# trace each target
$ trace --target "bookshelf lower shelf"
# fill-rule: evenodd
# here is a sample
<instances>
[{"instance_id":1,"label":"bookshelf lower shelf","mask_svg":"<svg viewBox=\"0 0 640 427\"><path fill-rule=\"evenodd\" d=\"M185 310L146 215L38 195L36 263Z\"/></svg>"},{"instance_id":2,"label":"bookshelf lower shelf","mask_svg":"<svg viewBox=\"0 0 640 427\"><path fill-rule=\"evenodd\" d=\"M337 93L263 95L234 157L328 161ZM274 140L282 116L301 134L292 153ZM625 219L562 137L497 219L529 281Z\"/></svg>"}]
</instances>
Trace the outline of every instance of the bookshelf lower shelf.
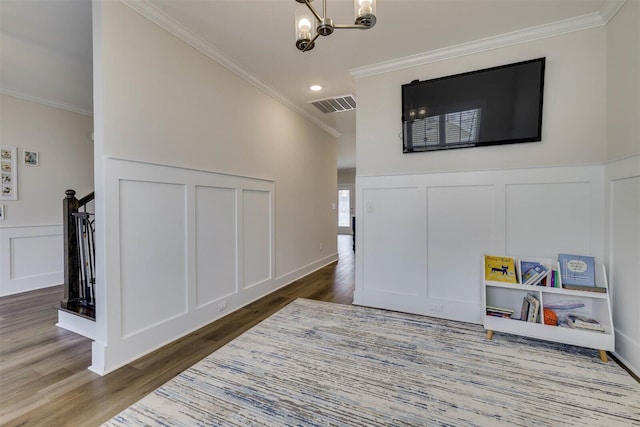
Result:
<instances>
[{"instance_id":1,"label":"bookshelf lower shelf","mask_svg":"<svg viewBox=\"0 0 640 427\"><path fill-rule=\"evenodd\" d=\"M523 336L555 342L562 343L600 350L615 351L615 340L612 331L599 332L585 331L562 327L502 318L490 316L484 316L483 323L485 329L489 331L500 332Z\"/></svg>"}]
</instances>

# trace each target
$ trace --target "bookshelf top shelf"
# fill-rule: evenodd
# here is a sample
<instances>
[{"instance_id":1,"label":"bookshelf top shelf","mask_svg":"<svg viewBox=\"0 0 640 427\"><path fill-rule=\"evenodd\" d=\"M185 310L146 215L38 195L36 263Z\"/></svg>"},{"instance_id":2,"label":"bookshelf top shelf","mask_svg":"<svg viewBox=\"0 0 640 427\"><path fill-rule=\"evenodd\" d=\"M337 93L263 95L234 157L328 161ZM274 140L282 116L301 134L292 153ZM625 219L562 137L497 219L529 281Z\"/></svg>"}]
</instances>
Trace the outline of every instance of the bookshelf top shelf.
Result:
<instances>
[{"instance_id":1,"label":"bookshelf top shelf","mask_svg":"<svg viewBox=\"0 0 640 427\"><path fill-rule=\"evenodd\" d=\"M485 281L486 286L532 292L533 291L566 295L599 299L607 299L607 292L597 292L577 290L573 290L561 288L556 288L541 286L531 285L513 284L504 282L490 281Z\"/></svg>"}]
</instances>

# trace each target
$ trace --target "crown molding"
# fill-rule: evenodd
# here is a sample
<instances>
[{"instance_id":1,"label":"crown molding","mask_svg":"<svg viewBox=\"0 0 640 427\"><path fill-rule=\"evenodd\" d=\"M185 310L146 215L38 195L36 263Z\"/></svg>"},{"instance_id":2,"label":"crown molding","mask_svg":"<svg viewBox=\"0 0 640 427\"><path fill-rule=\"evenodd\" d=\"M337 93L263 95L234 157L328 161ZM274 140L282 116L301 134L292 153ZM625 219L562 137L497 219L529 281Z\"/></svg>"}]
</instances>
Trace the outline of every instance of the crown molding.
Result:
<instances>
[{"instance_id":1,"label":"crown molding","mask_svg":"<svg viewBox=\"0 0 640 427\"><path fill-rule=\"evenodd\" d=\"M49 99L34 96L11 90L0 88L0 94L20 99L39 104L64 110L75 113L81 114L86 116L93 117L93 112L84 108L69 104Z\"/></svg>"},{"instance_id":2,"label":"crown molding","mask_svg":"<svg viewBox=\"0 0 640 427\"><path fill-rule=\"evenodd\" d=\"M617 13L626 3L629 0L607 0L599 12L604 23L607 24Z\"/></svg>"},{"instance_id":3,"label":"crown molding","mask_svg":"<svg viewBox=\"0 0 640 427\"><path fill-rule=\"evenodd\" d=\"M601 13L594 13L525 29L460 44L419 54L352 69L350 73L353 78L357 79L400 70L435 62L473 54L523 43L554 36L597 27L605 25Z\"/></svg>"},{"instance_id":4,"label":"crown molding","mask_svg":"<svg viewBox=\"0 0 640 427\"><path fill-rule=\"evenodd\" d=\"M337 138L341 136L340 132L313 116L296 105L291 101L266 83L251 74L228 58L218 50L187 28L160 10L147 0L119 0L124 4L139 14L162 28L168 32L202 53L211 59L229 70L255 87L259 89L333 136Z\"/></svg>"}]
</instances>

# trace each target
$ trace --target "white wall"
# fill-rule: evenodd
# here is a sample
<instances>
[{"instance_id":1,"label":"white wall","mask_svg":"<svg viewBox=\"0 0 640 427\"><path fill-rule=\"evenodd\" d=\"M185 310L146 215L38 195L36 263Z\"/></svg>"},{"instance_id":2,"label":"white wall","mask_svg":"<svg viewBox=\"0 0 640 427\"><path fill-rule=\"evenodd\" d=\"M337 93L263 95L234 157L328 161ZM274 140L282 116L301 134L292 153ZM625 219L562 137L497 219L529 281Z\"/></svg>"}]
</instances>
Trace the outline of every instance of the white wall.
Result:
<instances>
[{"instance_id":1,"label":"white wall","mask_svg":"<svg viewBox=\"0 0 640 427\"><path fill-rule=\"evenodd\" d=\"M640 153L640 86L640 1L628 1L609 22L606 29L607 46L607 143L606 147L607 161L619 160Z\"/></svg>"},{"instance_id":2,"label":"white wall","mask_svg":"<svg viewBox=\"0 0 640 427\"><path fill-rule=\"evenodd\" d=\"M121 3L95 1L94 6L94 62L96 137L97 242L106 245L98 248L98 275L97 339L93 347L93 370L103 374L262 296L336 259L336 216L330 205L336 202L336 139L283 105ZM138 304L150 305L139 311Z\"/></svg>"},{"instance_id":3,"label":"white wall","mask_svg":"<svg viewBox=\"0 0 640 427\"><path fill-rule=\"evenodd\" d=\"M606 126L606 36L604 26L483 51L382 74L364 74L356 80L358 104L357 117L357 150L356 209L359 226L356 253L356 303L479 323L481 319L482 257L483 253L552 257L561 252L590 254L603 262L605 253L604 171ZM546 56L542 142L405 154L401 152L401 85L416 79L423 80Z\"/></svg>"},{"instance_id":4,"label":"white wall","mask_svg":"<svg viewBox=\"0 0 640 427\"><path fill-rule=\"evenodd\" d=\"M0 201L5 207L5 220L0 223L0 296L61 284L63 280L62 251L62 203L66 189L76 189L79 198L93 191L93 144L91 138L93 120L88 116L0 94L0 145L18 147L18 200L8 200ZM22 157L25 149L39 152L39 167L22 165Z\"/></svg>"},{"instance_id":5,"label":"white wall","mask_svg":"<svg viewBox=\"0 0 640 427\"><path fill-rule=\"evenodd\" d=\"M338 139L338 152L337 154L338 158L337 167L339 170L344 169L351 169L355 168L356 162L356 136L355 131L349 132L342 133Z\"/></svg>"},{"instance_id":6,"label":"white wall","mask_svg":"<svg viewBox=\"0 0 640 427\"><path fill-rule=\"evenodd\" d=\"M640 312L637 308L640 296L640 201L640 114L640 2L629 0L607 25L607 159L606 169L608 228L608 246L607 255L610 266L610 278L616 335L616 354L630 367L640 374Z\"/></svg>"},{"instance_id":7,"label":"white wall","mask_svg":"<svg viewBox=\"0 0 640 427\"><path fill-rule=\"evenodd\" d=\"M338 184L341 185L355 185L356 171L355 169L344 169L342 170L338 170Z\"/></svg>"},{"instance_id":8,"label":"white wall","mask_svg":"<svg viewBox=\"0 0 640 427\"><path fill-rule=\"evenodd\" d=\"M604 150L606 110L605 96L606 80L605 28L591 29L533 41L392 72L356 79L358 105L357 114L357 176L518 168L600 163L604 160ZM472 148L423 153L403 154L401 136L401 86L416 79L423 80L532 59L546 56L542 141L522 144Z\"/></svg>"}]
</instances>

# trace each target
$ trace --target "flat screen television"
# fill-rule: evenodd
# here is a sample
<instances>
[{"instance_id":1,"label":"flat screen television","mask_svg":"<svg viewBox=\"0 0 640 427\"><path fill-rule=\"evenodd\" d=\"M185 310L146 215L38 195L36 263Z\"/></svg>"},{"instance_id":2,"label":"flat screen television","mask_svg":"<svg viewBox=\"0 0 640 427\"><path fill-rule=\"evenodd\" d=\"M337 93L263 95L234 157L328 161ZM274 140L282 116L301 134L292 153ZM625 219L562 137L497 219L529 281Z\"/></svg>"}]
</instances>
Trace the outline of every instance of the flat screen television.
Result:
<instances>
[{"instance_id":1,"label":"flat screen television","mask_svg":"<svg viewBox=\"0 0 640 427\"><path fill-rule=\"evenodd\" d=\"M459 148L541 141L545 57L532 60L424 81L417 80L402 86L403 152L407 153Z\"/></svg>"}]
</instances>

